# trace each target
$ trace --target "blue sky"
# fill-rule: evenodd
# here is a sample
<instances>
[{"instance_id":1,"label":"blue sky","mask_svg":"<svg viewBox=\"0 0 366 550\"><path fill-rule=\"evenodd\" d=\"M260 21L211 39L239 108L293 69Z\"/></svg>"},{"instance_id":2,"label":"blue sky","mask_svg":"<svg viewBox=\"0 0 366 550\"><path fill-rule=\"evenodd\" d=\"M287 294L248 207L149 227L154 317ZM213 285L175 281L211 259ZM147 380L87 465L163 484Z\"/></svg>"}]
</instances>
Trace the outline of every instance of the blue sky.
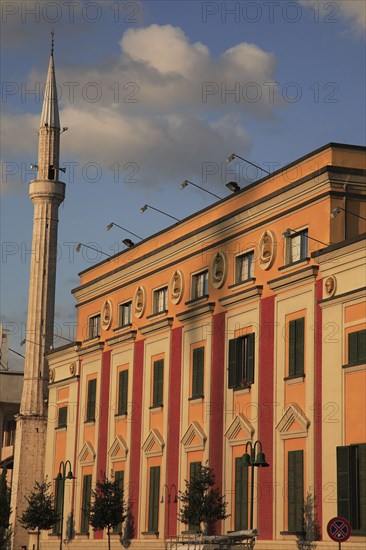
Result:
<instances>
[{"instance_id":1,"label":"blue sky","mask_svg":"<svg viewBox=\"0 0 366 550\"><path fill-rule=\"evenodd\" d=\"M75 253L74 245L81 241L111 254L123 249L122 239L132 237L116 228L106 233L105 226L112 220L144 238L168 226L172 220L149 209L142 215L138 210L146 202L181 219L210 204L213 197L190 186L179 191L179 183L187 178L223 197L229 194L224 182L235 180L242 186L261 174L239 161L225 166L224 159L233 151L268 170L276 169L331 141L365 145L365 57L364 52L365 6L363 0L309 1L264 0L233 2L168 1L38 1L16 2L4 0L1 5L2 36L1 215L1 319L12 332L11 346L16 350L25 334L33 207L28 197L28 183L35 175L28 165L37 160L37 133L50 46L50 30L55 30L55 66L60 95L60 125L68 127L61 140L61 164L65 166L66 199L60 209L56 310L56 332L71 338L76 316L71 289L78 285L78 272L104 257L90 252Z\"/></svg>"}]
</instances>

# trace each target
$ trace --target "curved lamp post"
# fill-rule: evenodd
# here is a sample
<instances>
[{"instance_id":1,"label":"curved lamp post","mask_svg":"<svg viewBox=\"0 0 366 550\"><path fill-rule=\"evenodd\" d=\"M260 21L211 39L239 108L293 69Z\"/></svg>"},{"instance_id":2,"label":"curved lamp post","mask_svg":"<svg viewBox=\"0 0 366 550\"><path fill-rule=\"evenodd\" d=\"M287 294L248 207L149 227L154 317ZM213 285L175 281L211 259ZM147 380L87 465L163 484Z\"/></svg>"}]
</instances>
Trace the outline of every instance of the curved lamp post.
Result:
<instances>
[{"instance_id":1,"label":"curved lamp post","mask_svg":"<svg viewBox=\"0 0 366 550\"><path fill-rule=\"evenodd\" d=\"M65 483L66 479L70 480L77 479L72 475L71 463L68 459L66 462L62 461L59 466L59 471L55 479L57 483L57 488L62 487L61 512L60 536L60 550L62 550L63 540L63 531L64 509L64 493ZM68 473L66 474L67 469Z\"/></svg>"},{"instance_id":2,"label":"curved lamp post","mask_svg":"<svg viewBox=\"0 0 366 550\"><path fill-rule=\"evenodd\" d=\"M168 505L167 510L167 514L168 516L166 533L164 533L164 538L169 537L169 519L170 506L173 488L174 490L174 498L173 503L177 503L178 502L177 493L177 489L174 483L170 487L166 484L163 485L162 497L160 502L164 504L164 488L167 493L167 501ZM165 519L166 517L166 512L164 515Z\"/></svg>"},{"instance_id":3,"label":"curved lamp post","mask_svg":"<svg viewBox=\"0 0 366 550\"><path fill-rule=\"evenodd\" d=\"M265 459L265 455L262 449L262 444L258 439L253 445L251 441L246 442L245 453L242 457L242 463L243 467L251 467L251 491L250 514L250 530L253 530L253 516L254 494L254 467L269 467L269 465ZM256 449L258 445L259 450L256 456Z\"/></svg>"}]
</instances>

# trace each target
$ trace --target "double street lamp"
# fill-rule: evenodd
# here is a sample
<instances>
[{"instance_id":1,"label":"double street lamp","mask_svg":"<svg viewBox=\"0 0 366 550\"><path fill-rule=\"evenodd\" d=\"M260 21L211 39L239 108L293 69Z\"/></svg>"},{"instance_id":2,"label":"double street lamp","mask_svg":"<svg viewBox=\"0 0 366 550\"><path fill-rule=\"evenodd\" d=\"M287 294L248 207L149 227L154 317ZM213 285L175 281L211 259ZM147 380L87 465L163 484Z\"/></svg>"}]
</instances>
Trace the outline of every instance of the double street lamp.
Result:
<instances>
[{"instance_id":1,"label":"double street lamp","mask_svg":"<svg viewBox=\"0 0 366 550\"><path fill-rule=\"evenodd\" d=\"M163 505L164 501L164 492L168 493L167 494L167 501L168 505L167 510L164 515L164 523L165 525L166 514L167 516L167 528L165 533L164 531L164 538L169 537L169 533L170 529L169 527L170 513L170 507L172 494L174 488L174 497L173 502L175 505L178 501L177 493L177 489L175 484L170 485L170 487L165 483L163 487L161 502Z\"/></svg>"},{"instance_id":2,"label":"double street lamp","mask_svg":"<svg viewBox=\"0 0 366 550\"><path fill-rule=\"evenodd\" d=\"M251 467L251 487L250 510L250 530L253 530L253 518L254 496L254 468L259 467L269 467L269 465L265 459L265 455L262 449L262 444L258 439L253 445L251 441L246 442L245 453L242 457L242 463L243 467ZM256 456L256 453L257 446L260 448Z\"/></svg>"},{"instance_id":3,"label":"double street lamp","mask_svg":"<svg viewBox=\"0 0 366 550\"><path fill-rule=\"evenodd\" d=\"M76 478L72 475L71 463L68 459L66 462L62 461L59 466L59 471L55 479L57 484L57 498L58 502L61 502L60 535L60 550L62 550L63 542L63 534L64 512L64 498L65 480L72 480ZM59 501L59 491L61 491L61 498Z\"/></svg>"}]
</instances>

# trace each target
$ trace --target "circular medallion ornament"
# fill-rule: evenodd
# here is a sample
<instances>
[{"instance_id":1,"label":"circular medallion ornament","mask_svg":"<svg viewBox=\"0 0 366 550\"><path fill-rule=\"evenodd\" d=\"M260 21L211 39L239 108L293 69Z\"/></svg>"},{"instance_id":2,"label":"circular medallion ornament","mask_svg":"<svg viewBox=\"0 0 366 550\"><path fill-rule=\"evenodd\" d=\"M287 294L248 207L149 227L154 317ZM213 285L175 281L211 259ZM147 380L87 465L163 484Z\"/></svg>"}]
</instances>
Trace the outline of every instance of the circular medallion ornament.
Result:
<instances>
[{"instance_id":1,"label":"circular medallion ornament","mask_svg":"<svg viewBox=\"0 0 366 550\"><path fill-rule=\"evenodd\" d=\"M170 299L173 304L178 304L181 300L183 295L184 287L184 277L182 271L178 270L175 270L172 276L170 283Z\"/></svg>"},{"instance_id":2,"label":"circular medallion ornament","mask_svg":"<svg viewBox=\"0 0 366 550\"><path fill-rule=\"evenodd\" d=\"M102 312L102 326L104 330L108 330L110 328L112 321L113 304L110 300L106 300L103 305Z\"/></svg>"},{"instance_id":3,"label":"circular medallion ornament","mask_svg":"<svg viewBox=\"0 0 366 550\"><path fill-rule=\"evenodd\" d=\"M71 376L74 376L76 372L76 364L77 363L73 362L69 365L69 369Z\"/></svg>"},{"instance_id":4,"label":"circular medallion ornament","mask_svg":"<svg viewBox=\"0 0 366 550\"><path fill-rule=\"evenodd\" d=\"M144 287L140 286L136 289L134 297L134 313L136 317L141 318L143 315L145 310L146 304L146 291Z\"/></svg>"},{"instance_id":5,"label":"circular medallion ornament","mask_svg":"<svg viewBox=\"0 0 366 550\"><path fill-rule=\"evenodd\" d=\"M49 372L49 381L52 382L55 380L55 371L54 369L50 369Z\"/></svg>"},{"instance_id":6,"label":"circular medallion ornament","mask_svg":"<svg viewBox=\"0 0 366 550\"><path fill-rule=\"evenodd\" d=\"M276 246L276 242L274 233L272 231L266 230L262 235L259 242L259 255L258 253L260 267L265 270L269 269L273 264L275 258Z\"/></svg>"},{"instance_id":7,"label":"circular medallion ornament","mask_svg":"<svg viewBox=\"0 0 366 550\"><path fill-rule=\"evenodd\" d=\"M226 255L221 252L217 252L214 256L211 265L211 281L214 288L221 288L225 282L227 271L227 262Z\"/></svg>"},{"instance_id":8,"label":"circular medallion ornament","mask_svg":"<svg viewBox=\"0 0 366 550\"><path fill-rule=\"evenodd\" d=\"M325 293L327 297L330 297L334 295L336 290L336 279L334 276L330 276L325 279L324 287Z\"/></svg>"}]
</instances>

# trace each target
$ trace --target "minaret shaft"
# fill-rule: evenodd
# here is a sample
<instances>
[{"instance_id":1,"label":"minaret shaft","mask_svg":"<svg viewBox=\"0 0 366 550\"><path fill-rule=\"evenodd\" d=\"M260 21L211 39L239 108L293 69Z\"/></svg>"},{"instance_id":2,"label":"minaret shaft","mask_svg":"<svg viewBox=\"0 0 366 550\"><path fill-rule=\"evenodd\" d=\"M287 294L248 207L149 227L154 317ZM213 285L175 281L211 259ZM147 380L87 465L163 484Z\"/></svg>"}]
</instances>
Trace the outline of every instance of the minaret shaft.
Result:
<instances>
[{"instance_id":1,"label":"minaret shaft","mask_svg":"<svg viewBox=\"0 0 366 550\"><path fill-rule=\"evenodd\" d=\"M29 195L34 205L34 212L26 341L26 352L23 387L20 412L17 418L11 504L12 511L11 522L13 528L12 549L17 550L28 545L27 531L20 525L19 518L27 507L26 498L34 488L36 482L42 483L44 475L48 398L48 367L45 355L50 349L53 341L57 248L58 208L65 196L65 183L58 181L59 169L60 129L53 55L53 41L52 46L39 133L38 168L37 179L30 182Z\"/></svg>"}]
</instances>

